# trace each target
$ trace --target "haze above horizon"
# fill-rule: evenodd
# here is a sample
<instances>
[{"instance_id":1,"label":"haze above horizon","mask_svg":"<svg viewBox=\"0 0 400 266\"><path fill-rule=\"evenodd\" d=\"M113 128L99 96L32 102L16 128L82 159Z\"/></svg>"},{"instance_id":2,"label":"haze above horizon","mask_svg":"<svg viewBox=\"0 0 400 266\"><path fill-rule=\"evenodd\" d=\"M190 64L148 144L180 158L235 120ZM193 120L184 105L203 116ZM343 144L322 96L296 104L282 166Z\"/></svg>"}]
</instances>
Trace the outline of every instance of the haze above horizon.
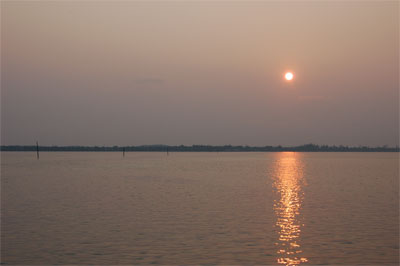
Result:
<instances>
[{"instance_id":1,"label":"haze above horizon","mask_svg":"<svg viewBox=\"0 0 400 266\"><path fill-rule=\"evenodd\" d=\"M190 145L197 143L261 146L270 145L294 146L309 143L332 145L399 146L399 1L279 2L272 1L220 2L64 1L55 2L45 1L1 1L1 145L33 145L37 139L41 145L107 145L139 145L147 143L163 143L167 145ZM283 78L289 72L294 74L288 79Z\"/></svg>"}]
</instances>

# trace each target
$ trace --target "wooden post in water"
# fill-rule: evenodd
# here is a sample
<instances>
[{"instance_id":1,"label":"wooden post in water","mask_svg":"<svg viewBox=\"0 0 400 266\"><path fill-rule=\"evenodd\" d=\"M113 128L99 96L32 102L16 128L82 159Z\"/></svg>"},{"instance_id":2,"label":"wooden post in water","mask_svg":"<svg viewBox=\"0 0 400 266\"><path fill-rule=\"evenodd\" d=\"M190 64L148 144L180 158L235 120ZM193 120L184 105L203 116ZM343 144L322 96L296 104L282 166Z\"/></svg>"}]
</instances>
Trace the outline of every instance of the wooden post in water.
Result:
<instances>
[{"instance_id":1,"label":"wooden post in water","mask_svg":"<svg viewBox=\"0 0 400 266\"><path fill-rule=\"evenodd\" d=\"M167 157L169 154L169 147L167 145Z\"/></svg>"},{"instance_id":2,"label":"wooden post in water","mask_svg":"<svg viewBox=\"0 0 400 266\"><path fill-rule=\"evenodd\" d=\"M37 159L39 159L39 148L38 141L36 141L36 149L37 155Z\"/></svg>"},{"instance_id":3,"label":"wooden post in water","mask_svg":"<svg viewBox=\"0 0 400 266\"><path fill-rule=\"evenodd\" d=\"M125 147L123 147L123 157L125 157Z\"/></svg>"}]
</instances>

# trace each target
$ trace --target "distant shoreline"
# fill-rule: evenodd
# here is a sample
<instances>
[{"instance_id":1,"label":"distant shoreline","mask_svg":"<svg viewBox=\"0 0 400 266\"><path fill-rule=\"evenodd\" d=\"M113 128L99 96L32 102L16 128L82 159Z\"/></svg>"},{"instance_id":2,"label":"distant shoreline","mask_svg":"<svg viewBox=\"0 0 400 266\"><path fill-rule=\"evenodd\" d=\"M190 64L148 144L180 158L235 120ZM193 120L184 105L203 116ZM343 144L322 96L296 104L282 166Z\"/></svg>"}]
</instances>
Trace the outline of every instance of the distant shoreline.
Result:
<instances>
[{"instance_id":1,"label":"distant shoreline","mask_svg":"<svg viewBox=\"0 0 400 266\"><path fill-rule=\"evenodd\" d=\"M74 152L120 152L124 151L129 152L275 152L284 151L307 152L400 152L400 147L389 147L385 146L377 147L360 146L356 147L350 146L332 146L324 145L306 144L308 145L294 146L241 146L225 145L221 146L203 145L197 145L187 146L181 145L177 146L161 145L122 146L41 146L39 144L39 151L48 151L53 152L62 151L67 152L69 151ZM34 145L0 145L0 151L36 151L37 147Z\"/></svg>"}]
</instances>

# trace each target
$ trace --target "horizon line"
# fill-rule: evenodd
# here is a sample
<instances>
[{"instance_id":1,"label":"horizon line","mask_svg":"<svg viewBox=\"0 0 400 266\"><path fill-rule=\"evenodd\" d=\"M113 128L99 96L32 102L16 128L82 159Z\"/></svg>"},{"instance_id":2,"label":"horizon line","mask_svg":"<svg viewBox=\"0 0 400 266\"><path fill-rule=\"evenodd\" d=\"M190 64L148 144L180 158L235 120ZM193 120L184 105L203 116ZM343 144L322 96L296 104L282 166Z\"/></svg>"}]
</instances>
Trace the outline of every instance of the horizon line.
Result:
<instances>
[{"instance_id":1,"label":"horizon line","mask_svg":"<svg viewBox=\"0 0 400 266\"><path fill-rule=\"evenodd\" d=\"M218 147L248 147L253 148L276 147L288 148L293 147L315 146L324 147L340 147L359 148L363 147L374 148L398 148L400 144L392 145L387 145L389 144L371 146L369 145L356 145L334 144L325 144L305 143L307 144L289 145L280 144L274 145L259 145L237 144L144 144L130 145L132 144L124 145L101 145L95 144L91 145L81 144L63 145L53 144L38 145L41 147L106 147L110 148L117 147L150 147L154 146L173 147L193 147L197 146ZM19 147L26 146L24 147L35 146L36 148L36 143L32 144L1 144L0 147L8 147L12 146Z\"/></svg>"},{"instance_id":2,"label":"horizon line","mask_svg":"<svg viewBox=\"0 0 400 266\"><path fill-rule=\"evenodd\" d=\"M0 151L42 151L69 151L108 152L130 152L128 151L137 152L189 152L266 152L283 151L306 152L400 152L399 146L391 147L386 145L373 147L367 146L322 145L312 144L313 143L296 146L280 146L282 145L272 146L224 145L166 145L160 144L131 146L120 146L116 145L112 146L81 146L77 145L73 146L65 146L27 145L0 145Z\"/></svg>"}]
</instances>

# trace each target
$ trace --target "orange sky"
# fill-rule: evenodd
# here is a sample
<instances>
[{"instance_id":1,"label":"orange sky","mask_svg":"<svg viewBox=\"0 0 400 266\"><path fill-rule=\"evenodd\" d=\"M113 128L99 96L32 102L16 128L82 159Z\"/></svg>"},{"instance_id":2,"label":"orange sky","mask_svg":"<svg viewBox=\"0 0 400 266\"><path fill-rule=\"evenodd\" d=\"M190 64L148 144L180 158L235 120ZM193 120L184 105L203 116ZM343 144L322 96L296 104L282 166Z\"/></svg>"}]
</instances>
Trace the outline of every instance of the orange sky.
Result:
<instances>
[{"instance_id":1,"label":"orange sky","mask_svg":"<svg viewBox=\"0 0 400 266\"><path fill-rule=\"evenodd\" d=\"M37 139L44 145L95 145L190 144L294 145L307 143L355 145L399 145L399 51L399 2L356 1L320 2L308 1L286 2L261 1L257 2L207 2L73 1L51 2L44 1L24 2L1 1L1 92L2 144L32 144ZM285 82L282 75L289 70L293 71L295 78L292 82Z\"/></svg>"}]
</instances>

